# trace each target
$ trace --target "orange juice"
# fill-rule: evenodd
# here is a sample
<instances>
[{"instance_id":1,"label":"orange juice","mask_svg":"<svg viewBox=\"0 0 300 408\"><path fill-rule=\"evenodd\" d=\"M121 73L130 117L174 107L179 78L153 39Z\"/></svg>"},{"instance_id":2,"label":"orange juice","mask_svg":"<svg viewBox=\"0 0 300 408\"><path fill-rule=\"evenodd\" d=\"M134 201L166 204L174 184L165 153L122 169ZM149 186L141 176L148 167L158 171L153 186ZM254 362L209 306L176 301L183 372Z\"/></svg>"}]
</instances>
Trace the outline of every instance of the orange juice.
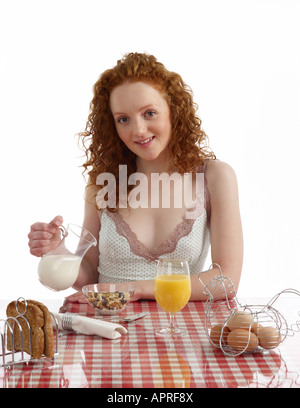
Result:
<instances>
[{"instance_id":1,"label":"orange juice","mask_svg":"<svg viewBox=\"0 0 300 408\"><path fill-rule=\"evenodd\" d=\"M186 305L190 298L191 292L190 277L186 275L180 274L174 274L170 275L160 275L156 276L155 281L154 292L157 303L166 311L170 313L175 313L179 311Z\"/></svg>"}]
</instances>

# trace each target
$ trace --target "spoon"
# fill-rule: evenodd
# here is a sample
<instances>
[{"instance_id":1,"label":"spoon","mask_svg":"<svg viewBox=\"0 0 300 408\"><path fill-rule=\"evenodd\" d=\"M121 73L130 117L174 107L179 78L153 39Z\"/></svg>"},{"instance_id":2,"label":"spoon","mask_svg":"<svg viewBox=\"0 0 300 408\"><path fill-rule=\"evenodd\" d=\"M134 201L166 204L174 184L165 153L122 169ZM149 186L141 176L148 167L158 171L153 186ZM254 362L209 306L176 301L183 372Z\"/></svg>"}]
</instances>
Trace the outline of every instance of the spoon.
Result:
<instances>
[{"instance_id":1,"label":"spoon","mask_svg":"<svg viewBox=\"0 0 300 408\"><path fill-rule=\"evenodd\" d=\"M149 312L144 312L136 314L125 316L127 317L121 318L120 318L121 320L126 322L130 322L143 318L149 314L151 312L147 311Z\"/></svg>"}]
</instances>

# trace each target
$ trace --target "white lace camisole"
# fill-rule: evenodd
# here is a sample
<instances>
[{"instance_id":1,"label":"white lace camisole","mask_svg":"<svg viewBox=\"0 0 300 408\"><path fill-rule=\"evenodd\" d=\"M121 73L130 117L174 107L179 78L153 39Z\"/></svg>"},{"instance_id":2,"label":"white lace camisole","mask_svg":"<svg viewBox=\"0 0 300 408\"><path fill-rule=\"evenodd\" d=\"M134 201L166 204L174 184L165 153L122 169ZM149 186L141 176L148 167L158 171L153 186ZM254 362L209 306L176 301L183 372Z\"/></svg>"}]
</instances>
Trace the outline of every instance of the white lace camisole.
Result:
<instances>
[{"instance_id":1,"label":"white lace camisole","mask_svg":"<svg viewBox=\"0 0 300 408\"><path fill-rule=\"evenodd\" d=\"M210 234L209 229L210 209L209 193L205 182L205 202L204 209L199 217L194 219L184 219L175 229L168 239L162 243L159 247L154 250L150 250L140 241L127 223L118 212L111 213L105 209L99 212L100 221L101 225L99 235L99 264L98 268L99 276L98 280L100 283L142 280L154 280L156 272L156 262L158 258L180 258L185 259L189 262L190 274L200 273L203 269L210 245Z\"/></svg>"}]
</instances>

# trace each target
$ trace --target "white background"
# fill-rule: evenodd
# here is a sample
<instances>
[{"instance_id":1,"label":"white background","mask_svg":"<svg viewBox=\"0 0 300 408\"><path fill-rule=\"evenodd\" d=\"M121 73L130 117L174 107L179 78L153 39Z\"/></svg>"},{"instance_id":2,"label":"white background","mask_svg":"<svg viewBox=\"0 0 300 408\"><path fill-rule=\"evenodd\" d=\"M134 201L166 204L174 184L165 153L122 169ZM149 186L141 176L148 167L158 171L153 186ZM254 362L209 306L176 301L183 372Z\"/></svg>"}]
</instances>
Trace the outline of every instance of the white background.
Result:
<instances>
[{"instance_id":1,"label":"white background","mask_svg":"<svg viewBox=\"0 0 300 408\"><path fill-rule=\"evenodd\" d=\"M38 259L29 254L27 239L30 225L37 221L49 221L57 214L63 215L65 222L82 223L84 182L80 166L84 160L75 135L84 129L92 96L92 87L103 70L111 67L127 52L135 51L152 53L170 69L179 72L193 90L205 131L218 158L229 163L235 170L238 177L245 246L244 263L239 295L243 297L271 296L288 287L300 289L299 233L300 229L299 161L300 112L300 1L252 0L206 0L154 0L147 2L136 0L113 0L109 1L75 0L1 0L0 16L1 154L1 264L0 299L14 299L20 296L42 299L62 298L74 290L56 293L44 288L37 279Z\"/></svg>"}]
</instances>

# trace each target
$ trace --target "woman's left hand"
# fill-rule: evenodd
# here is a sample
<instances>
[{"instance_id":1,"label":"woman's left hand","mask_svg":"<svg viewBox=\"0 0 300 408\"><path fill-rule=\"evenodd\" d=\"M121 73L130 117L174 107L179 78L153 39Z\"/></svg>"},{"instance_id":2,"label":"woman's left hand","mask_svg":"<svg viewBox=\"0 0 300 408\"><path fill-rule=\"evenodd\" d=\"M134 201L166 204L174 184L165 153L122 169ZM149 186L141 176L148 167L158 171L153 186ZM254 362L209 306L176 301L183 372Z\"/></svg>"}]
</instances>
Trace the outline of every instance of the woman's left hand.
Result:
<instances>
[{"instance_id":1,"label":"woman's left hand","mask_svg":"<svg viewBox=\"0 0 300 408\"><path fill-rule=\"evenodd\" d=\"M59 309L60 314L61 313L65 313L67 310L67 305L70 303L88 303L87 299L84 294L80 291L78 291L73 294L66 297L65 298L63 304Z\"/></svg>"},{"instance_id":2,"label":"woman's left hand","mask_svg":"<svg viewBox=\"0 0 300 408\"><path fill-rule=\"evenodd\" d=\"M82 292L83 291L78 291L73 294L66 297L65 297L63 305L67 305L69 303L88 303L88 301L86 297Z\"/></svg>"}]
</instances>

